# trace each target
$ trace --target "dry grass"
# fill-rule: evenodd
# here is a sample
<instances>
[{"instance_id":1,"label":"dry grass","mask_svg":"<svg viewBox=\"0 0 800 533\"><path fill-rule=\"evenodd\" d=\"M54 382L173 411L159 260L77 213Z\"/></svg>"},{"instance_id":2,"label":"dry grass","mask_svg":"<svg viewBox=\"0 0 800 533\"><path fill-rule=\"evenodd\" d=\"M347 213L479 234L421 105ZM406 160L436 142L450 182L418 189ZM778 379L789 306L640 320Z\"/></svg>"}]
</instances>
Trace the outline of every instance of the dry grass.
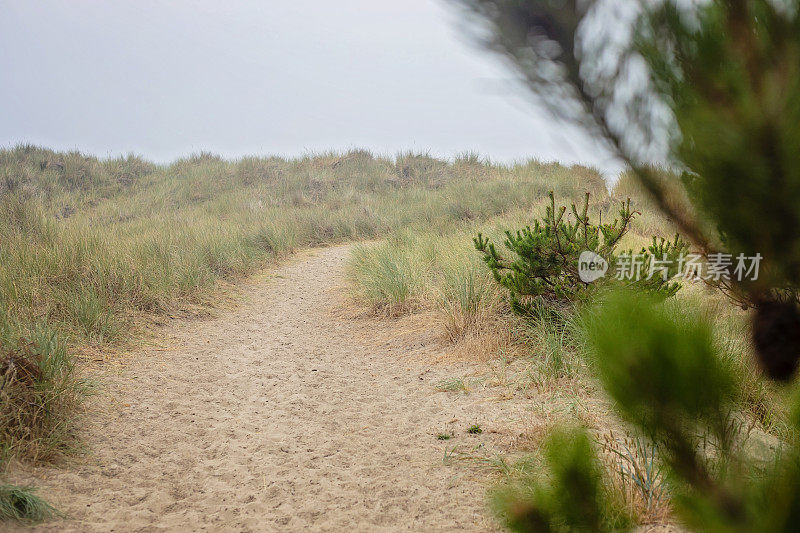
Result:
<instances>
[{"instance_id":1,"label":"dry grass","mask_svg":"<svg viewBox=\"0 0 800 533\"><path fill-rule=\"evenodd\" d=\"M605 465L609 481L640 525L669 523L671 510L666 475L659 462L658 447L640 436L617 435L613 430L605 430L598 439L601 458Z\"/></svg>"},{"instance_id":2,"label":"dry grass","mask_svg":"<svg viewBox=\"0 0 800 533\"><path fill-rule=\"evenodd\" d=\"M569 194L584 186L574 176L603 188L603 181L595 170L531 161L514 165L495 164L468 153L450 162L411 152L387 159L362 150L311 155L294 159L252 156L229 162L209 153L196 154L167 165L157 165L135 156L102 160L77 152L57 152L29 145L0 151L0 330L5 331L1 349L10 362L23 349L17 342L34 330L47 332L59 346L51 354L60 361L59 372L48 374L34 370L52 359L25 352L37 397L32 400L31 388L19 380L5 389L0 435L4 456L49 459L68 447L72 432L70 422L81 389L72 371L72 353L102 353L106 347L128 343L147 319L161 317L203 304L221 283L249 275L299 248L420 231L450 232L506 213L524 211L550 188ZM383 301L386 314L405 312L428 300L418 298L418 277L407 267L394 261L378 261L370 266L380 280L372 287L371 299ZM479 291L490 288L481 278L464 295L448 294L443 301L450 336L468 336L491 314L481 306L490 298ZM451 296L461 299L457 306L447 311ZM453 291L463 288L458 279L451 284ZM32 415L28 408L32 402L38 406Z\"/></svg>"},{"instance_id":3,"label":"dry grass","mask_svg":"<svg viewBox=\"0 0 800 533\"><path fill-rule=\"evenodd\" d=\"M0 342L0 464L6 464L10 456L34 461L49 461L70 453L77 444L74 425L74 417L87 391L86 384L75 375L75 368L67 353L66 347L55 332L40 324L30 331L30 338L9 339L7 330Z\"/></svg>"},{"instance_id":4,"label":"dry grass","mask_svg":"<svg viewBox=\"0 0 800 533\"><path fill-rule=\"evenodd\" d=\"M28 324L41 319L79 344L104 344L125 341L138 314L168 313L186 302L198 302L220 280L247 275L297 248L379 237L404 229L445 231L526 207L551 186L550 179L559 174L558 187L568 193L580 186L563 166L534 163L506 166L464 158L454 162L437 160L423 154L402 154L393 160L357 150L342 154L329 153L290 160L279 158L246 158L229 162L209 154L199 154L161 167L135 157L103 161L77 153L60 153L28 146L0 151L0 253L0 304L9 311L9 316ZM400 277L403 271L388 263L384 277L395 282L393 297L399 300L412 288Z\"/></svg>"},{"instance_id":5,"label":"dry grass","mask_svg":"<svg viewBox=\"0 0 800 533\"><path fill-rule=\"evenodd\" d=\"M537 459L526 456L515 462L520 453L537 453L550 429L576 423L594 434L606 474L606 490L642 525L665 525L671 522L671 508L666 484L660 472L657 447L631 432L615 415L612 407L593 375L591 355L587 349L580 313L554 313L549 308L530 320L511 316L503 295L472 247L471 236L480 231L501 243L503 230L522 227L535 217L538 205L529 210L512 211L486 222L477 222L449 231L414 231L356 250L351 259L351 288L364 305L376 309L389 304L396 313L432 312L443 344L443 359L470 360L481 364L482 374L472 380L484 386L504 389L497 400L529 400L534 410L525 430L514 439L509 459L496 459L502 483L517 484L538 467ZM781 409L781 393L755 369L749 338L749 314L701 283L689 283L666 306L670 313L683 314L687 308L698 309L714 323L718 346L736 372L740 384L739 417L756 449L772 439L794 439L788 413ZM652 235L674 236L674 228L626 175L622 177L609 196L594 194L594 208L602 211L604 221L613 216L620 198L630 196L643 214L636 219L621 246L636 249L648 244ZM400 276L375 276L373 264L391 265ZM404 291L387 290L386 285L396 282L403 279ZM686 202L686 195L676 195L676 201ZM373 284L371 291L364 291L364 284Z\"/></svg>"}]
</instances>

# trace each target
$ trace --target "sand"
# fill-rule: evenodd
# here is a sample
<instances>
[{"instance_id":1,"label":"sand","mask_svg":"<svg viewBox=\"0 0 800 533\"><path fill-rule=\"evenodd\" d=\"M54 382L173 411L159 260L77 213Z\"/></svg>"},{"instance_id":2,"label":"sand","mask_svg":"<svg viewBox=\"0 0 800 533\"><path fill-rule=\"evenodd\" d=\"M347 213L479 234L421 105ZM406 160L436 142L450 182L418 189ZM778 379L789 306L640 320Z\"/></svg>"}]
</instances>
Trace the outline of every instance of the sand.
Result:
<instances>
[{"instance_id":1,"label":"sand","mask_svg":"<svg viewBox=\"0 0 800 533\"><path fill-rule=\"evenodd\" d=\"M101 373L102 392L90 400L84 439L90 452L67 467L38 469L28 474L41 493L68 516L36 528L57 531L307 531L485 531L497 528L486 505L486 490L493 474L471 461L443 461L447 449L472 450L489 455L513 434L501 423L518 415L513 404L491 400L486 394L438 392L434 384L465 369L426 362L425 352L436 348L434 328L428 324L409 333L387 319L342 317L342 288L347 246L307 251L265 275L245 283L247 295L239 306L203 320L175 320L158 334L160 347L144 347ZM467 426L481 423L483 435L466 434ZM450 431L456 436L448 441L437 440L436 434Z\"/></svg>"}]
</instances>

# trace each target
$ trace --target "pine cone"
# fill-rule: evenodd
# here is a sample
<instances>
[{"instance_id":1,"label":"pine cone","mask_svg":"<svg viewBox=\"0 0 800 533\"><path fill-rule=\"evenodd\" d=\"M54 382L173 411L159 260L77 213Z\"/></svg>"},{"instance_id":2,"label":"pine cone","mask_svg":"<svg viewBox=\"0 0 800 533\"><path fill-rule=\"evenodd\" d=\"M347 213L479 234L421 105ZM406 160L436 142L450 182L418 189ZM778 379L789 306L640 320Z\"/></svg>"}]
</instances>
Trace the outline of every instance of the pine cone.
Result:
<instances>
[{"instance_id":1,"label":"pine cone","mask_svg":"<svg viewBox=\"0 0 800 533\"><path fill-rule=\"evenodd\" d=\"M766 300L758 304L753 323L753 338L757 353L758 360L765 373L773 380L786 382L792 379L797 369L800 358L800 313L795 303L779 302L772 300Z\"/></svg>"}]
</instances>

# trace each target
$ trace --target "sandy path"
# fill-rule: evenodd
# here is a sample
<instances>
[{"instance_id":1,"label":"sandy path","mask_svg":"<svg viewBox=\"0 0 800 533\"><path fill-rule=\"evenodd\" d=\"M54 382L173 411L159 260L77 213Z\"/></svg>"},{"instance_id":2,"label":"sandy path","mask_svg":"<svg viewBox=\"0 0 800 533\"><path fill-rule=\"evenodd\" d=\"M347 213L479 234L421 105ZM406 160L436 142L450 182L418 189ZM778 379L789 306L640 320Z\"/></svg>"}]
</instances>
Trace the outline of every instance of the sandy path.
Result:
<instances>
[{"instance_id":1,"label":"sandy path","mask_svg":"<svg viewBox=\"0 0 800 533\"><path fill-rule=\"evenodd\" d=\"M485 473L463 463L443 464L445 446L491 446L502 432L488 430L504 408L478 395L436 392L432 383L453 375L452 369L428 366L408 354L420 347L392 339L392 325L381 320L337 318L346 246L308 252L276 270L270 281L253 283L245 303L213 319L180 321L163 332L168 350L143 349L118 371L102 377L107 395L91 402L111 406L92 414L86 437L92 453L75 466L35 472L42 493L71 518L43 525L42 529L88 531L187 530L312 531L485 530L494 528L485 507ZM475 421L487 429L483 435L467 435L464 429ZM437 441L434 435L449 428L458 434L452 441Z\"/></svg>"}]
</instances>

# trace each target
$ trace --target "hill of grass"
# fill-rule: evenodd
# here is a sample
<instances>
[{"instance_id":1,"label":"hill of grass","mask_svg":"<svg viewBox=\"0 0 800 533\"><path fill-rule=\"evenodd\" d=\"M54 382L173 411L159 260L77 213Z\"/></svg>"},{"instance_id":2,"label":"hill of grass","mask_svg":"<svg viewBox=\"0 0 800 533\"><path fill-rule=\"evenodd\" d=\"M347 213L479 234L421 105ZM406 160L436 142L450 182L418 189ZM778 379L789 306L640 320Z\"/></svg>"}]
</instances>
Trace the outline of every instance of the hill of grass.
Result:
<instances>
[{"instance_id":1,"label":"hill of grass","mask_svg":"<svg viewBox=\"0 0 800 533\"><path fill-rule=\"evenodd\" d=\"M76 152L63 153L32 146L0 150L0 335L6 362L22 353L50 370L49 381L59 383L59 394L43 394L20 405L6 394L0 438L5 454L49 458L62 452L70 432L67 411L75 406L78 393L70 356L63 352L85 345L104 346L127 341L142 317L171 312L182 304L202 302L219 280L246 276L297 248L380 237L402 231L451 232L497 216L527 211L552 189L561 197L575 197L587 189L604 198L606 185L597 170L531 161L513 165L494 164L469 153L448 162L422 154L402 154L390 159L359 150L289 159L248 157L230 162L205 152L161 166L134 156L104 160Z\"/></svg>"}]
</instances>

